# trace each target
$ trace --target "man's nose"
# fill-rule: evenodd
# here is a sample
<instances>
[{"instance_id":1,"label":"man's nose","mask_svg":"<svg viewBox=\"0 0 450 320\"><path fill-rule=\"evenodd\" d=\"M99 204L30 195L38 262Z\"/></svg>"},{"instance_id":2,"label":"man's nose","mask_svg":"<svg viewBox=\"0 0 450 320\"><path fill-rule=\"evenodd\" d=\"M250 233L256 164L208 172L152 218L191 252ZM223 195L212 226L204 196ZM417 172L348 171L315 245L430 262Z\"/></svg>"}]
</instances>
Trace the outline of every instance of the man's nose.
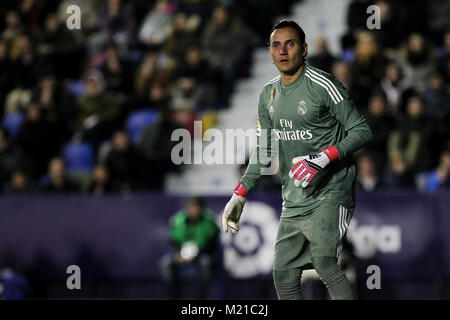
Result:
<instances>
[{"instance_id":1,"label":"man's nose","mask_svg":"<svg viewBox=\"0 0 450 320\"><path fill-rule=\"evenodd\" d=\"M281 46L280 49L280 53L279 51L280 55L286 55L287 53L286 47L285 46Z\"/></svg>"}]
</instances>

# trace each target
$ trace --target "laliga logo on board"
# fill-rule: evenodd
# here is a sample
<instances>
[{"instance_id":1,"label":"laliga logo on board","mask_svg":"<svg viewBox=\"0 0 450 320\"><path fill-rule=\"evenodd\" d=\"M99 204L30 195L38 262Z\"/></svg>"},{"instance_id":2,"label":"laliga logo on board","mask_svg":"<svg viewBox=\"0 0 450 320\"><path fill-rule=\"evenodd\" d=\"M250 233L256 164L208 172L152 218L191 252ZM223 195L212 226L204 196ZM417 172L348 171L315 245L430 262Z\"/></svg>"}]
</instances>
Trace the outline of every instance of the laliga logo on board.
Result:
<instances>
[{"instance_id":1,"label":"laliga logo on board","mask_svg":"<svg viewBox=\"0 0 450 320\"><path fill-rule=\"evenodd\" d=\"M362 259L366 259L374 257L379 252L385 254L401 252L402 246L402 231L400 225L382 225L376 226L372 225L358 224L357 220L353 218L350 224L347 234L347 239L353 244L355 253L356 256Z\"/></svg>"},{"instance_id":2,"label":"laliga logo on board","mask_svg":"<svg viewBox=\"0 0 450 320\"><path fill-rule=\"evenodd\" d=\"M278 218L275 211L272 207L261 202L252 201L248 201L241 216L239 232L233 236L231 232L226 233L222 233L222 241L224 245L224 263L227 271L236 278L248 278L271 273L274 260L274 251L278 222Z\"/></svg>"}]
</instances>

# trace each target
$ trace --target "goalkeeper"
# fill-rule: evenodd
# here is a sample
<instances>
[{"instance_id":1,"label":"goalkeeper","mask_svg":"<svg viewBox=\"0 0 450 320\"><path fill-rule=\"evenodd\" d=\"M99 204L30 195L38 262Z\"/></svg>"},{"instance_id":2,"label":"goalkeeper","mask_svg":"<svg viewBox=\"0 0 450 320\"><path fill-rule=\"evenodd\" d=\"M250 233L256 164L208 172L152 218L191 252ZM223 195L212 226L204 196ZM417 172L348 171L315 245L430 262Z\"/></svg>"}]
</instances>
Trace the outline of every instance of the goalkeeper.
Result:
<instances>
[{"instance_id":1,"label":"goalkeeper","mask_svg":"<svg viewBox=\"0 0 450 320\"><path fill-rule=\"evenodd\" d=\"M301 299L301 276L303 270L314 268L325 285L332 299L354 299L350 284L338 263L343 238L348 228L354 207L355 165L351 155L370 140L372 133L364 118L355 108L344 86L331 75L304 63L308 50L304 32L298 24L290 20L283 20L274 25L270 36L269 51L274 64L281 74L267 83L260 94L258 110L258 145L243 176L235 189L232 197L225 207L221 224L226 233L230 228L235 234L239 229L239 221L247 196L259 181L262 169L270 165L274 139L278 140L279 148L278 154L282 186L283 207L276 240L273 273L274 283L279 299Z\"/></svg>"}]
</instances>

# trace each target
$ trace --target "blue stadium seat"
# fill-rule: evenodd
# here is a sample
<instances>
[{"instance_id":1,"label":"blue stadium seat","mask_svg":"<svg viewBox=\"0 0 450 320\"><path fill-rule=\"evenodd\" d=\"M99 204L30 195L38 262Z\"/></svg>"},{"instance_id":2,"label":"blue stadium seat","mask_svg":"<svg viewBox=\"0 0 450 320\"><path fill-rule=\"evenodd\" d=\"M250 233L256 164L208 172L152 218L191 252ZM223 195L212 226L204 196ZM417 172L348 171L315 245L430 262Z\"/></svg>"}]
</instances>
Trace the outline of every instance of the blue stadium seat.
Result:
<instances>
[{"instance_id":1,"label":"blue stadium seat","mask_svg":"<svg viewBox=\"0 0 450 320\"><path fill-rule=\"evenodd\" d=\"M71 95L77 99L81 97L84 94L85 90L82 81L71 81L66 85L66 89Z\"/></svg>"},{"instance_id":2,"label":"blue stadium seat","mask_svg":"<svg viewBox=\"0 0 450 320\"><path fill-rule=\"evenodd\" d=\"M15 112L11 113L6 113L3 118L2 123L2 125L8 132L13 138L15 138L18 132L24 121L25 117L21 112Z\"/></svg>"},{"instance_id":3,"label":"blue stadium seat","mask_svg":"<svg viewBox=\"0 0 450 320\"><path fill-rule=\"evenodd\" d=\"M158 116L157 112L151 109L143 109L141 110L135 111L130 114L126 121L126 129L133 143L138 143L142 130L147 126L152 123L156 122Z\"/></svg>"},{"instance_id":4,"label":"blue stadium seat","mask_svg":"<svg viewBox=\"0 0 450 320\"><path fill-rule=\"evenodd\" d=\"M88 143L83 142L79 143L70 142L64 146L63 151L63 157L65 161L66 165L67 172L91 171L94 165L94 151L92 146Z\"/></svg>"}]
</instances>

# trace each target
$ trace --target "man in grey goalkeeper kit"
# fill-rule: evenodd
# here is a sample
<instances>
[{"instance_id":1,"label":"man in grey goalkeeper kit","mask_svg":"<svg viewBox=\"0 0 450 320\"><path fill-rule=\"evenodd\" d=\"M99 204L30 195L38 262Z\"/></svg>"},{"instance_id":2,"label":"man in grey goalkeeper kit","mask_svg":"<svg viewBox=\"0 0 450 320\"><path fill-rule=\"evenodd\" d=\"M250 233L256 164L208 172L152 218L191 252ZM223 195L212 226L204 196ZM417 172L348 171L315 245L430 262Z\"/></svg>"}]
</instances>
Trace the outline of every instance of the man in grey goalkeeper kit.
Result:
<instances>
[{"instance_id":1,"label":"man in grey goalkeeper kit","mask_svg":"<svg viewBox=\"0 0 450 320\"><path fill-rule=\"evenodd\" d=\"M348 96L346 89L334 76L304 63L308 50L303 30L292 20L283 20L274 25L270 37L270 55L280 74L265 85L260 95L258 109L258 126L268 134L258 134L258 144L245 173L240 180L230 200L225 207L222 219L222 225L225 232L229 229L235 234L239 229L239 220L248 194L257 184L261 175L261 170L270 165L271 134L279 143L279 162L282 185L283 208L276 239L273 278L279 299L301 299L301 276L303 270L314 268L325 285L332 299L354 299L350 284L338 263L343 238L348 228L354 207L355 166L351 154L366 144L372 136L371 130Z\"/></svg>"}]
</instances>

